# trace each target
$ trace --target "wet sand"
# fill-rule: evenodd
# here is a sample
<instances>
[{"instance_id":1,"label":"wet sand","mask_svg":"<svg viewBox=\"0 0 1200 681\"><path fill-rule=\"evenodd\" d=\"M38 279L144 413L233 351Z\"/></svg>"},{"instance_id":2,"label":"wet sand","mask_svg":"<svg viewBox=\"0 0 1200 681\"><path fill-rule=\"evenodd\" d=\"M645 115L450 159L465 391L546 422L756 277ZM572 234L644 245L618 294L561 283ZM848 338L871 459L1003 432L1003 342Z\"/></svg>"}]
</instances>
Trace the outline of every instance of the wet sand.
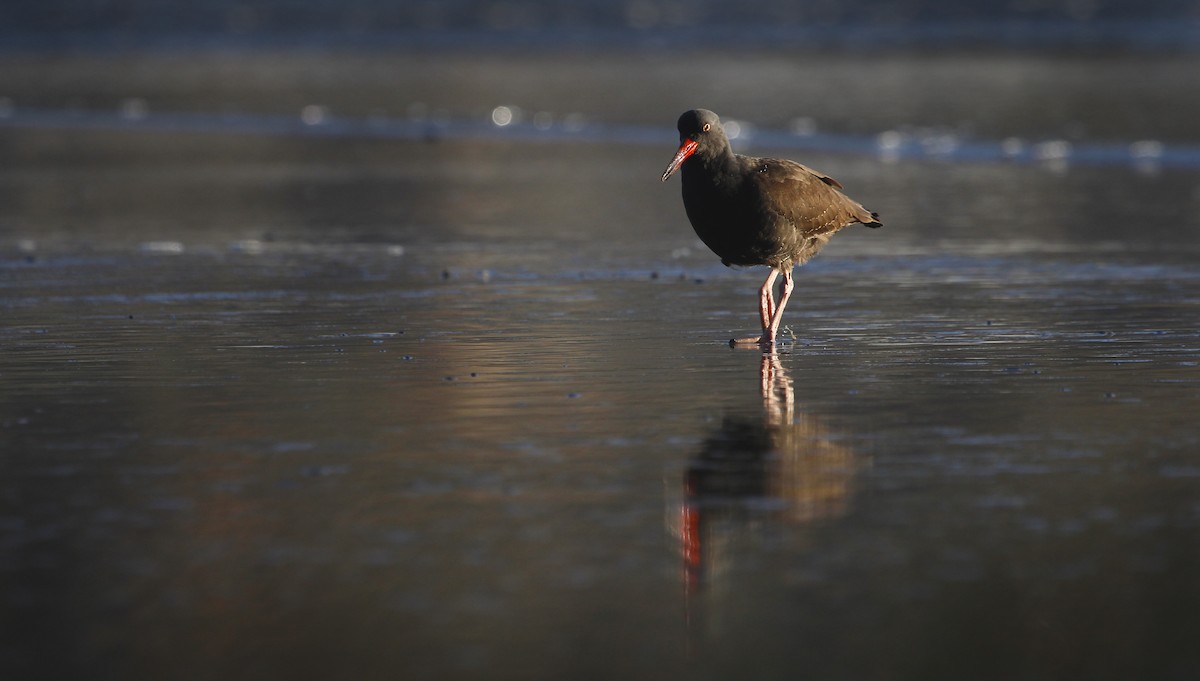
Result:
<instances>
[{"instance_id":1,"label":"wet sand","mask_svg":"<svg viewBox=\"0 0 1200 681\"><path fill-rule=\"evenodd\" d=\"M1200 670L1192 633L1200 629L1200 429L1200 232L1196 169L920 162L828 153L803 155L886 219L883 230L847 230L798 274L785 343L773 354L727 348L727 339L753 331L759 271L723 269L687 228L676 186L656 180L674 148L667 121L663 145L474 139L391 140L283 135L1 127L0 376L0 580L6 632L0 658L5 677L414 678L1188 678ZM465 88L446 115L488 111L493 99ZM1041 77L1070 83L1076 70L1049 59ZM593 105L566 100L523 105L560 112ZM863 132L883 127L873 114L846 124ZM1044 121L1022 135L1049 138L1060 132ZM1127 142L1147 131L1109 121ZM912 111L929 104L914 90Z\"/></svg>"}]
</instances>

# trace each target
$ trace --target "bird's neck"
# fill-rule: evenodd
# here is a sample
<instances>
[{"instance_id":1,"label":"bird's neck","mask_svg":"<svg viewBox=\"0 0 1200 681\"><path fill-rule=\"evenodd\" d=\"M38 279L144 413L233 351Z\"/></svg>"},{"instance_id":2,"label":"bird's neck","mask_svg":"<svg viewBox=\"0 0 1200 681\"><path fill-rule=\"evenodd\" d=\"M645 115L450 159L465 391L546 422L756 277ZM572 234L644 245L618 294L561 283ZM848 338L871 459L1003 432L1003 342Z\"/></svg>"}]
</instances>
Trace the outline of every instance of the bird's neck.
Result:
<instances>
[{"instance_id":1,"label":"bird's neck","mask_svg":"<svg viewBox=\"0 0 1200 681\"><path fill-rule=\"evenodd\" d=\"M724 148L715 152L690 157L687 162L694 162L697 169L706 177L716 184L734 180L737 176L738 161L736 156L729 146L725 146Z\"/></svg>"}]
</instances>

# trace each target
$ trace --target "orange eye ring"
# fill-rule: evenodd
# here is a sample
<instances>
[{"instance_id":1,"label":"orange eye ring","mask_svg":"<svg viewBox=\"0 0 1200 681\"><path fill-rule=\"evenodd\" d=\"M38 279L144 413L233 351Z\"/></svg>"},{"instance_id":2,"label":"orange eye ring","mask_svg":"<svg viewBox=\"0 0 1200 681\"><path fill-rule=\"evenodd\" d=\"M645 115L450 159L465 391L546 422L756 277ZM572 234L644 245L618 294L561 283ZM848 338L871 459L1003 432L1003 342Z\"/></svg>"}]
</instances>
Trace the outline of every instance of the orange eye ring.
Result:
<instances>
[{"instance_id":1,"label":"orange eye ring","mask_svg":"<svg viewBox=\"0 0 1200 681\"><path fill-rule=\"evenodd\" d=\"M702 132L706 132L710 131L711 125L712 124L705 123L702 128Z\"/></svg>"}]
</instances>

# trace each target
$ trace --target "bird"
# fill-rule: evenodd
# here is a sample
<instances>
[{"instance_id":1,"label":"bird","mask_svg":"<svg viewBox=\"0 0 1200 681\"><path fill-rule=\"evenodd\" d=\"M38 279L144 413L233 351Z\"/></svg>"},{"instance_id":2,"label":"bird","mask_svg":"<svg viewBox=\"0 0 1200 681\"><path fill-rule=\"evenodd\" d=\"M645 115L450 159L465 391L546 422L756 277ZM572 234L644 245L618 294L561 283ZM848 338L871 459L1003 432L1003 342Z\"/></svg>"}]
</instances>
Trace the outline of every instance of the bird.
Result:
<instances>
[{"instance_id":1,"label":"bird","mask_svg":"<svg viewBox=\"0 0 1200 681\"><path fill-rule=\"evenodd\" d=\"M692 109L680 115L677 125L681 145L661 176L662 183L679 170L685 211L699 239L728 266L769 266L770 271L759 292L761 336L731 339L730 346L757 345L765 349L774 347L784 309L794 289L793 269L814 257L837 231L857 223L874 229L882 226L879 216L843 193L841 184L828 175L791 160L735 155L717 113L704 109ZM774 295L775 283L781 274L784 282L777 302Z\"/></svg>"}]
</instances>

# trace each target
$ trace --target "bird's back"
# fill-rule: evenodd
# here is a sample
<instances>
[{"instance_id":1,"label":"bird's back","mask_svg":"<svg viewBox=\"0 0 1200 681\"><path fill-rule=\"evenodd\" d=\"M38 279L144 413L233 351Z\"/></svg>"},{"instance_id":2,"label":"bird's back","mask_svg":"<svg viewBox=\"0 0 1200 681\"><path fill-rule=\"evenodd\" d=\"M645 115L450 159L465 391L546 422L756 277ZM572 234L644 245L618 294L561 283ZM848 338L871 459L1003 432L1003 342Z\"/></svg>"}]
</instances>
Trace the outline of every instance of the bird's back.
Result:
<instances>
[{"instance_id":1,"label":"bird's back","mask_svg":"<svg viewBox=\"0 0 1200 681\"><path fill-rule=\"evenodd\" d=\"M785 269L803 263L816 254L834 233L851 224L862 223L872 227L882 226L879 217L842 193L840 183L828 176L793 161L739 156L735 157L737 167L723 176L708 173L684 174L684 202L690 220L698 235L727 265L768 265Z\"/></svg>"}]
</instances>

